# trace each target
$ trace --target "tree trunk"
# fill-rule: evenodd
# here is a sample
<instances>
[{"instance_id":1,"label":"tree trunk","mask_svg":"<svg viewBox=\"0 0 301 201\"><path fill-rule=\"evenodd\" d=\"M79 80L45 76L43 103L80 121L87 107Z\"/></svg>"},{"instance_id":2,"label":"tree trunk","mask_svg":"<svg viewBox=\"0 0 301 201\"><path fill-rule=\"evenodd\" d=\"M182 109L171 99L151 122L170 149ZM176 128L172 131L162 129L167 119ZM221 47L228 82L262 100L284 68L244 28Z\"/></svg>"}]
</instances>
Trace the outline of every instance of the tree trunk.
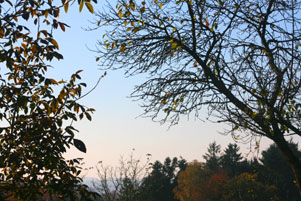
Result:
<instances>
[{"instance_id":1,"label":"tree trunk","mask_svg":"<svg viewBox=\"0 0 301 201\"><path fill-rule=\"evenodd\" d=\"M281 135L278 136L273 139L273 140L276 144L277 145L286 161L288 162L295 176L296 180L296 185L297 185L301 198L301 162L299 158L293 153L284 137Z\"/></svg>"}]
</instances>

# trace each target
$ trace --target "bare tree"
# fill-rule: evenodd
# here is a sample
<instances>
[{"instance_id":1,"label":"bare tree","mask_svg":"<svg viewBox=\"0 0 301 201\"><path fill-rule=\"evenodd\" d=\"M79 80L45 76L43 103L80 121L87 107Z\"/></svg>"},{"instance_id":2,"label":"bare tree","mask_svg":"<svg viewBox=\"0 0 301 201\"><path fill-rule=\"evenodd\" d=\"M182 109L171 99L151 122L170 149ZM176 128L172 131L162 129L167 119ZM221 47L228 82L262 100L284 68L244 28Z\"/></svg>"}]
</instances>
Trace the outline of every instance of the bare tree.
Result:
<instances>
[{"instance_id":1,"label":"bare tree","mask_svg":"<svg viewBox=\"0 0 301 201\"><path fill-rule=\"evenodd\" d=\"M143 101L146 115L163 122L170 121L172 125L178 122L180 115L193 112L197 115L203 105L207 106L211 119L229 124L231 129L225 133L231 133L234 138L246 141L267 137L275 142L290 165L296 176L299 189L301 185L301 161L289 148L286 136L301 136L301 106L300 102L301 84L301 65L300 44L301 36L300 1L266 0L157 0L148 1L119 0L116 6L109 6L103 11L98 13L96 27L106 27L107 32L98 43L98 52L103 66L113 69L124 69L128 76L145 73L149 76L147 81L136 87L132 96Z\"/></svg>"},{"instance_id":2,"label":"bare tree","mask_svg":"<svg viewBox=\"0 0 301 201\"><path fill-rule=\"evenodd\" d=\"M118 201L120 200L125 201L137 201L138 191L141 184L142 180L148 173L149 168L151 167L150 158L151 154L147 154L147 158L145 162L141 162L138 158L136 160L132 151L128 158L121 157L119 161L119 166L115 167L109 166L105 166L101 161L96 165L96 169L98 174L98 180L93 183L94 188L100 195L103 200L108 201Z\"/></svg>"}]
</instances>

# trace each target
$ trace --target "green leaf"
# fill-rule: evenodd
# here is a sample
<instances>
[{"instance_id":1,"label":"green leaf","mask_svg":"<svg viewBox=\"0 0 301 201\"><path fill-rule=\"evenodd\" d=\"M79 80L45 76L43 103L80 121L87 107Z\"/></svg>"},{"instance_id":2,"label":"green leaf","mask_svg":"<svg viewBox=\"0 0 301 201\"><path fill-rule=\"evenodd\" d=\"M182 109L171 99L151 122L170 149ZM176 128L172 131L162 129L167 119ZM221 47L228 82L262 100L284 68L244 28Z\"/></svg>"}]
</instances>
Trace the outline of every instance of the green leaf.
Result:
<instances>
[{"instance_id":1,"label":"green leaf","mask_svg":"<svg viewBox=\"0 0 301 201\"><path fill-rule=\"evenodd\" d=\"M87 149L86 151L86 146L85 145L82 141L77 139L73 139L74 145L79 151L86 153Z\"/></svg>"}]
</instances>

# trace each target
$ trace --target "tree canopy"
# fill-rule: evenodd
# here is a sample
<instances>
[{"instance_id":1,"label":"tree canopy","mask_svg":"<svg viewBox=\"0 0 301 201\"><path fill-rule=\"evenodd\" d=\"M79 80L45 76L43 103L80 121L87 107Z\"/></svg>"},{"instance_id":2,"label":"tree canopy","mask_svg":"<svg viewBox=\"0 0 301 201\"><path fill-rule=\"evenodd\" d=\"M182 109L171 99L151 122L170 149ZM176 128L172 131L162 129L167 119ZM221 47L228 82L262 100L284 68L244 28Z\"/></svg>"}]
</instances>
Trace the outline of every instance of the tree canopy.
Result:
<instances>
[{"instance_id":1,"label":"tree canopy","mask_svg":"<svg viewBox=\"0 0 301 201\"><path fill-rule=\"evenodd\" d=\"M182 0L148 0L144 1L126 0L118 0L116 6L109 5L107 9L97 13L96 27L106 27L108 30L99 41L98 46L99 57L102 65L112 69L124 69L128 75L146 73L149 79L135 88L132 96L143 101L145 114L163 122L169 121L173 124L177 123L181 115L193 112L197 115L201 108L206 105L212 120L229 124L231 128L227 133L231 134L235 140L249 141L254 140L258 143L261 137L267 137L275 142L295 173L299 190L301 185L301 163L298 157L290 149L286 136L301 136L300 122L301 114L300 94L301 90L301 58L300 51L301 29L300 8L301 2L296 0L287 1L279 0Z\"/></svg>"},{"instance_id":2,"label":"tree canopy","mask_svg":"<svg viewBox=\"0 0 301 201\"><path fill-rule=\"evenodd\" d=\"M87 84L78 82L81 70L71 75L70 80L64 80L58 81L53 78L47 77L46 73L53 59L63 59L63 55L59 53L59 43L55 40L54 33L57 28L65 31L68 25L60 21L59 16L63 9L66 13L71 3L78 2L80 12L85 4L89 11L93 12L92 2L87 0L69 1L19 0L15 1L4 0L0 2L0 63L1 67L0 84L0 123L0 199L4 200L10 198L16 200L37 200L47 194L50 198L54 196L63 199L79 199L86 200L90 198L86 186L81 184L80 171L80 159L65 160L63 154L69 146L74 146L82 152L86 152L85 144L80 140L75 138L75 134L78 130L73 126L72 122L85 117L91 121L91 114L94 110L77 102L82 96L82 89Z\"/></svg>"},{"instance_id":3,"label":"tree canopy","mask_svg":"<svg viewBox=\"0 0 301 201\"><path fill-rule=\"evenodd\" d=\"M262 151L259 161L254 159L248 160L247 155L241 156L238 154L239 146L230 143L220 157L221 159L219 166L212 169L210 160L203 162L199 162L195 160L191 162L187 162L183 159L171 158L167 157L163 162L157 161L140 166L139 161L131 157L130 160L122 160L120 165L115 168L97 168L98 172L100 176L96 186L100 196L99 199L111 201L126 200L153 201L195 201L203 200L210 201L223 200L227 201L232 200L257 200L294 201L301 200L292 173L275 144L270 145L266 150ZM289 142L296 155L300 155L300 151L297 144ZM215 143L211 143L208 147L221 147ZM234 167L235 171L229 171L230 167ZM222 163L223 158L228 159ZM229 161L230 156L235 156ZM146 174L137 174L142 172Z\"/></svg>"}]
</instances>

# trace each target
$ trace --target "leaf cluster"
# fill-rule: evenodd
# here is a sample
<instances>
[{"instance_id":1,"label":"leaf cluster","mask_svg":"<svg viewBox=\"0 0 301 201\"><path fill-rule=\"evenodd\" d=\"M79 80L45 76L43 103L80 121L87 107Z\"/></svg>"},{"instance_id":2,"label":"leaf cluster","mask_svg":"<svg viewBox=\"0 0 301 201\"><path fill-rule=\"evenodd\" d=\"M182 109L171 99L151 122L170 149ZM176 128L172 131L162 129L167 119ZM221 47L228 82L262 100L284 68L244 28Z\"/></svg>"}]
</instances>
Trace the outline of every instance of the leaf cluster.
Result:
<instances>
[{"instance_id":1,"label":"leaf cluster","mask_svg":"<svg viewBox=\"0 0 301 201\"><path fill-rule=\"evenodd\" d=\"M64 56L59 53L59 43L54 39L53 31L60 28L63 32L69 26L59 20L60 12L63 7L67 13L69 4L73 1L66 0L61 2L25 0L19 0L14 3L8 0L0 1L0 64L4 71L0 76L0 119L1 123L0 132L0 191L4 193L0 199L12 198L19 200L38 200L42 195L57 196L64 200L68 198L74 200L80 197L84 199L89 197L86 187L81 184L80 171L80 159L65 160L62 154L73 145L81 151L86 152L85 144L78 139L73 138L77 129L72 126L72 122L85 117L91 121L91 114L94 110L78 103L78 101L82 96L82 87L86 87L86 83L78 83L81 71L74 73L69 80L58 81L45 75L53 59L61 60ZM57 93L54 89L59 89Z\"/></svg>"}]
</instances>

